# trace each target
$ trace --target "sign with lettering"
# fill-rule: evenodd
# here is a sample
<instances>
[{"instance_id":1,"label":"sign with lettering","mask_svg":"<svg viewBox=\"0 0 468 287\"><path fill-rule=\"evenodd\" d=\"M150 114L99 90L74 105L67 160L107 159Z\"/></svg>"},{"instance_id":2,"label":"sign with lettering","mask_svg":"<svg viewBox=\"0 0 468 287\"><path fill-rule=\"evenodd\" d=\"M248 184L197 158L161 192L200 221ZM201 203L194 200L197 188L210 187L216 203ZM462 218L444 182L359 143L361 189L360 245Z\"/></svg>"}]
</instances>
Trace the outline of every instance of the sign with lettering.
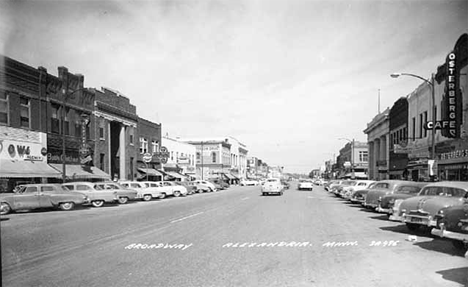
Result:
<instances>
[{"instance_id":1,"label":"sign with lettering","mask_svg":"<svg viewBox=\"0 0 468 287\"><path fill-rule=\"evenodd\" d=\"M27 142L12 140L0 140L0 159L16 160L21 161L45 161L45 157L43 156L42 151L46 147L41 143L35 143Z\"/></svg>"},{"instance_id":2,"label":"sign with lettering","mask_svg":"<svg viewBox=\"0 0 468 287\"><path fill-rule=\"evenodd\" d=\"M159 152L156 152L152 155L158 159L159 159L160 162L164 164L167 163L168 159L170 155L169 151L168 150L165 146L162 146Z\"/></svg>"},{"instance_id":3,"label":"sign with lettering","mask_svg":"<svg viewBox=\"0 0 468 287\"><path fill-rule=\"evenodd\" d=\"M460 128L461 114L460 103L461 103L459 87L459 68L457 65L457 57L455 51L448 54L446 61L445 92L443 99L445 104L443 108L445 108L443 111L444 121L447 122L447 128L445 128L442 134L446 137L453 138L460 138Z\"/></svg>"}]
</instances>

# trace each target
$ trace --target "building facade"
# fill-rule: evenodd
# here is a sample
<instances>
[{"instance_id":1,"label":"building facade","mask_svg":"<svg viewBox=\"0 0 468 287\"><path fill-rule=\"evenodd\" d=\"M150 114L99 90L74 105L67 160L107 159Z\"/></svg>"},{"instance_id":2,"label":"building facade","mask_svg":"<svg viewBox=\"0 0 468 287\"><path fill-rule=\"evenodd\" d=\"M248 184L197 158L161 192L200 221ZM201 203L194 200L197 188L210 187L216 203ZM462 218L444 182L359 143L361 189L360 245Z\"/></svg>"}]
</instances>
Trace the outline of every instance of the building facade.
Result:
<instances>
[{"instance_id":1,"label":"building facade","mask_svg":"<svg viewBox=\"0 0 468 287\"><path fill-rule=\"evenodd\" d=\"M388 108L376 116L374 118L371 122L367 124L367 127L364 131L368 138L368 159L369 157L368 166L368 178L374 180L388 179L388 147L389 143L388 139L389 135L389 110Z\"/></svg>"},{"instance_id":2,"label":"building facade","mask_svg":"<svg viewBox=\"0 0 468 287\"><path fill-rule=\"evenodd\" d=\"M158 170L162 169L162 163L161 158L157 156L161 149L162 144L161 129L161 124L152 122L148 120L138 117L137 131L136 135L138 136L138 143L136 146L136 170L134 173L134 178L131 180L144 178L150 180L158 181L163 179L163 174ZM151 154L150 161L144 161L144 154Z\"/></svg>"},{"instance_id":3,"label":"building facade","mask_svg":"<svg viewBox=\"0 0 468 287\"><path fill-rule=\"evenodd\" d=\"M403 97L396 101L390 110L389 117L389 131L390 135L389 154L389 179L408 179L408 172L407 168L408 162L408 103L407 97Z\"/></svg>"},{"instance_id":4,"label":"building facade","mask_svg":"<svg viewBox=\"0 0 468 287\"><path fill-rule=\"evenodd\" d=\"M107 173L115 180L119 179L121 180L134 179L136 175L136 165L138 157L137 149L139 151L138 132L137 127L138 121L138 117L136 113L136 107L130 103L129 99L117 91L106 88L101 88L101 90L94 89L95 99L95 109L94 113L96 120L95 135L98 140L96 140L94 159L95 163Z\"/></svg>"},{"instance_id":5,"label":"building facade","mask_svg":"<svg viewBox=\"0 0 468 287\"><path fill-rule=\"evenodd\" d=\"M176 138L172 138L168 136L162 136L162 145L166 147L170 155L167 162L164 166L171 165L176 167L177 171L184 175L187 175L191 177L197 177L196 166L197 168L196 161L197 149L195 145L183 142ZM165 166L164 170L168 171Z\"/></svg>"}]
</instances>

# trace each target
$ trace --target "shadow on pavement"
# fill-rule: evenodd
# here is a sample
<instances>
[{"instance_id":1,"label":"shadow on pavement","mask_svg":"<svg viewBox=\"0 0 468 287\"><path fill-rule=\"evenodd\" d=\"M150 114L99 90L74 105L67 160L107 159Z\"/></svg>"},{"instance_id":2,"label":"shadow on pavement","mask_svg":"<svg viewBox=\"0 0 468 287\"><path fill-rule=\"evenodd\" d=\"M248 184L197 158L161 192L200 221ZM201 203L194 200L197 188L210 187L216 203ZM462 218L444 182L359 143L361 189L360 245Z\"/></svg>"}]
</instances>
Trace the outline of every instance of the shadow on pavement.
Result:
<instances>
[{"instance_id":1,"label":"shadow on pavement","mask_svg":"<svg viewBox=\"0 0 468 287\"><path fill-rule=\"evenodd\" d=\"M443 279L461 284L461 286L468 286L468 267L462 267L460 268L456 268L438 271L436 273L441 274Z\"/></svg>"},{"instance_id":2,"label":"shadow on pavement","mask_svg":"<svg viewBox=\"0 0 468 287\"><path fill-rule=\"evenodd\" d=\"M9 217L7 218L0 217L0 221L8 221L10 218Z\"/></svg>"},{"instance_id":3,"label":"shadow on pavement","mask_svg":"<svg viewBox=\"0 0 468 287\"><path fill-rule=\"evenodd\" d=\"M427 250L434 251L454 256L458 256L463 257L465 252L460 250L456 249L449 240L440 239L436 238L436 239L426 242L416 242L414 245L422 248ZM464 275L468 277L468 273L464 273L466 274Z\"/></svg>"},{"instance_id":4,"label":"shadow on pavement","mask_svg":"<svg viewBox=\"0 0 468 287\"><path fill-rule=\"evenodd\" d=\"M433 238L431 234L426 231L410 231L407 227L406 225L402 224L401 225L393 226L379 227L381 230L388 231L410 235L415 235L426 238Z\"/></svg>"},{"instance_id":5,"label":"shadow on pavement","mask_svg":"<svg viewBox=\"0 0 468 287\"><path fill-rule=\"evenodd\" d=\"M370 213L376 213L376 211L372 209L365 208L361 208L360 211L362 211Z\"/></svg>"},{"instance_id":6,"label":"shadow on pavement","mask_svg":"<svg viewBox=\"0 0 468 287\"><path fill-rule=\"evenodd\" d=\"M385 221L389 221L388 216L389 215L384 214L382 215L370 217L372 219L380 220Z\"/></svg>"}]
</instances>

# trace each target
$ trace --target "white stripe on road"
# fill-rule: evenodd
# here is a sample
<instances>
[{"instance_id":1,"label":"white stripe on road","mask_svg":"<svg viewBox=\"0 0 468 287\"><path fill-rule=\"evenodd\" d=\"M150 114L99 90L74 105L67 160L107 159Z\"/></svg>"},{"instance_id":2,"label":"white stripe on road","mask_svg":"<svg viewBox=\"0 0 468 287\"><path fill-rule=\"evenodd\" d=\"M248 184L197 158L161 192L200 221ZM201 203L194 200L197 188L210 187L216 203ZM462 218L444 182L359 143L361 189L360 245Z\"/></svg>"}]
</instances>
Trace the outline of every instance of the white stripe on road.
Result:
<instances>
[{"instance_id":1,"label":"white stripe on road","mask_svg":"<svg viewBox=\"0 0 468 287\"><path fill-rule=\"evenodd\" d=\"M198 215L202 214L205 212L201 212L194 214L178 219L171 221L171 223L173 223L181 221L189 218L194 217Z\"/></svg>"},{"instance_id":2,"label":"white stripe on road","mask_svg":"<svg viewBox=\"0 0 468 287\"><path fill-rule=\"evenodd\" d=\"M242 198L241 200L246 200L250 198L248 197L244 197L246 198Z\"/></svg>"}]
</instances>

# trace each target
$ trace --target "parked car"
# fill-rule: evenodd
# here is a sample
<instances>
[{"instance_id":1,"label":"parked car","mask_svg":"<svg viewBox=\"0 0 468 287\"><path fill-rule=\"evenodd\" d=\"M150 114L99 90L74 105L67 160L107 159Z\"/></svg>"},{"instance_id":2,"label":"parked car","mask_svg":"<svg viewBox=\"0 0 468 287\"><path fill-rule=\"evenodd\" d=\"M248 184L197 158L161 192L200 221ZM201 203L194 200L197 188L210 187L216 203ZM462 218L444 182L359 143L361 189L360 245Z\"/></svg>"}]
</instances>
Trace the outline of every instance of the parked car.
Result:
<instances>
[{"instance_id":1,"label":"parked car","mask_svg":"<svg viewBox=\"0 0 468 287\"><path fill-rule=\"evenodd\" d=\"M213 183L215 186L217 190L224 190L230 187L230 185L226 182L218 178L213 178L215 179L210 179L209 182Z\"/></svg>"},{"instance_id":2,"label":"parked car","mask_svg":"<svg viewBox=\"0 0 468 287\"><path fill-rule=\"evenodd\" d=\"M148 182L128 181L121 181L118 183L127 188L129 188L133 189L137 191L137 198L141 199L144 201L149 201L153 199L157 199L162 198L162 190L157 182Z\"/></svg>"},{"instance_id":3,"label":"parked car","mask_svg":"<svg viewBox=\"0 0 468 287\"><path fill-rule=\"evenodd\" d=\"M421 190L427 183L422 183L419 185L402 185L396 189L393 193L385 195L379 200L379 205L375 211L382 213L386 213L390 216L394 211L394 207L396 200L403 200L412 197L417 196Z\"/></svg>"},{"instance_id":4,"label":"parked car","mask_svg":"<svg viewBox=\"0 0 468 287\"><path fill-rule=\"evenodd\" d=\"M138 192L135 190L127 188L115 182L99 182L95 184L103 189L117 191L118 195L118 201L120 204L124 204L128 202L130 200L135 200L137 197Z\"/></svg>"},{"instance_id":5,"label":"parked car","mask_svg":"<svg viewBox=\"0 0 468 287\"><path fill-rule=\"evenodd\" d=\"M356 185L357 183L357 181L355 180L346 180L341 183L342 184L336 185L332 188L332 191L335 195L340 197L342 193L343 188L348 187L352 187Z\"/></svg>"},{"instance_id":6,"label":"parked car","mask_svg":"<svg viewBox=\"0 0 468 287\"><path fill-rule=\"evenodd\" d=\"M251 179L241 179L240 184L242 186L255 186L259 185L259 182L257 180Z\"/></svg>"},{"instance_id":7,"label":"parked car","mask_svg":"<svg viewBox=\"0 0 468 287\"><path fill-rule=\"evenodd\" d=\"M15 188L13 193L0 193L0 214L5 215L13 211L24 210L29 210L45 208L57 208L63 210L72 210L77 205L81 205L89 202L89 198L81 193L71 191L65 188L60 184L27 184L23 185L20 185Z\"/></svg>"},{"instance_id":8,"label":"parked car","mask_svg":"<svg viewBox=\"0 0 468 287\"><path fill-rule=\"evenodd\" d=\"M313 190L313 184L311 180L303 179L304 180L300 180L297 187L298 190Z\"/></svg>"},{"instance_id":9,"label":"parked car","mask_svg":"<svg viewBox=\"0 0 468 287\"><path fill-rule=\"evenodd\" d=\"M354 203L359 203L363 205L365 202L367 194L370 190L379 189L384 189L388 187L387 183L383 181L377 181L376 183L370 184L368 188L355 191L351 194L349 200Z\"/></svg>"},{"instance_id":10,"label":"parked car","mask_svg":"<svg viewBox=\"0 0 468 287\"><path fill-rule=\"evenodd\" d=\"M289 189L290 188L290 184L286 181L285 180L281 180L281 184L283 185L284 189Z\"/></svg>"},{"instance_id":11,"label":"parked car","mask_svg":"<svg viewBox=\"0 0 468 287\"><path fill-rule=\"evenodd\" d=\"M391 216L395 219L404 222L410 230L416 230L423 226L431 228L437 226L437 221L435 217L442 208L453 206L458 206L468 202L468 182L456 182L444 181L442 182L431 183L424 186L418 195L404 200L399 205L398 213Z\"/></svg>"},{"instance_id":12,"label":"parked car","mask_svg":"<svg viewBox=\"0 0 468 287\"><path fill-rule=\"evenodd\" d=\"M197 192L197 188L195 184L191 181L176 181L175 184L183 186L187 189L187 195L191 195Z\"/></svg>"},{"instance_id":13,"label":"parked car","mask_svg":"<svg viewBox=\"0 0 468 287\"><path fill-rule=\"evenodd\" d=\"M401 190L406 190L417 189L418 193L420 189L428 183L421 182L415 182L403 180L385 180L381 181L377 184L377 188L374 188L367 193L366 198L363 204L366 208L374 209L378 208L380 202L383 196L387 195L392 194Z\"/></svg>"},{"instance_id":14,"label":"parked car","mask_svg":"<svg viewBox=\"0 0 468 287\"><path fill-rule=\"evenodd\" d=\"M78 192L83 194L87 196L94 207L102 207L106 203L115 203L119 202L120 193L116 190L104 189L100 186L95 183L91 182L71 182L69 183L65 183L61 185L72 191Z\"/></svg>"},{"instance_id":15,"label":"parked car","mask_svg":"<svg viewBox=\"0 0 468 287\"><path fill-rule=\"evenodd\" d=\"M326 190L327 188L327 191L332 192L334 191L334 187L343 183L345 181L343 180L335 180L337 181L333 181L327 186Z\"/></svg>"},{"instance_id":16,"label":"parked car","mask_svg":"<svg viewBox=\"0 0 468 287\"><path fill-rule=\"evenodd\" d=\"M453 206L441 209L438 213L434 218L437 222L436 224L437 226L431 230L432 234L440 237L450 239L455 247L465 252L468 252L468 202L465 202L463 205Z\"/></svg>"},{"instance_id":17,"label":"parked car","mask_svg":"<svg viewBox=\"0 0 468 287\"><path fill-rule=\"evenodd\" d=\"M160 185L161 191L161 193L160 198L164 198L167 196L175 196L173 197L186 196L188 193L188 189L183 186L176 184L176 182L172 181L158 181L160 182L155 182ZM154 184L154 182L144 182L142 183L150 184Z\"/></svg>"},{"instance_id":18,"label":"parked car","mask_svg":"<svg viewBox=\"0 0 468 287\"><path fill-rule=\"evenodd\" d=\"M195 184L198 193L208 192L212 192L216 191L216 188L214 184L208 181L204 180L196 180L192 182Z\"/></svg>"},{"instance_id":19,"label":"parked car","mask_svg":"<svg viewBox=\"0 0 468 287\"><path fill-rule=\"evenodd\" d=\"M356 191L370 188L373 183L375 183L375 181L371 180L357 180L355 185L350 186L346 186L342 188L341 194L342 198L349 199L350 199L352 193Z\"/></svg>"},{"instance_id":20,"label":"parked car","mask_svg":"<svg viewBox=\"0 0 468 287\"><path fill-rule=\"evenodd\" d=\"M271 179L267 179L261 189L262 190L262 194L263 196L273 194L279 194L280 196L283 195L283 186L281 183L280 179L276 178L269 178Z\"/></svg>"}]
</instances>

